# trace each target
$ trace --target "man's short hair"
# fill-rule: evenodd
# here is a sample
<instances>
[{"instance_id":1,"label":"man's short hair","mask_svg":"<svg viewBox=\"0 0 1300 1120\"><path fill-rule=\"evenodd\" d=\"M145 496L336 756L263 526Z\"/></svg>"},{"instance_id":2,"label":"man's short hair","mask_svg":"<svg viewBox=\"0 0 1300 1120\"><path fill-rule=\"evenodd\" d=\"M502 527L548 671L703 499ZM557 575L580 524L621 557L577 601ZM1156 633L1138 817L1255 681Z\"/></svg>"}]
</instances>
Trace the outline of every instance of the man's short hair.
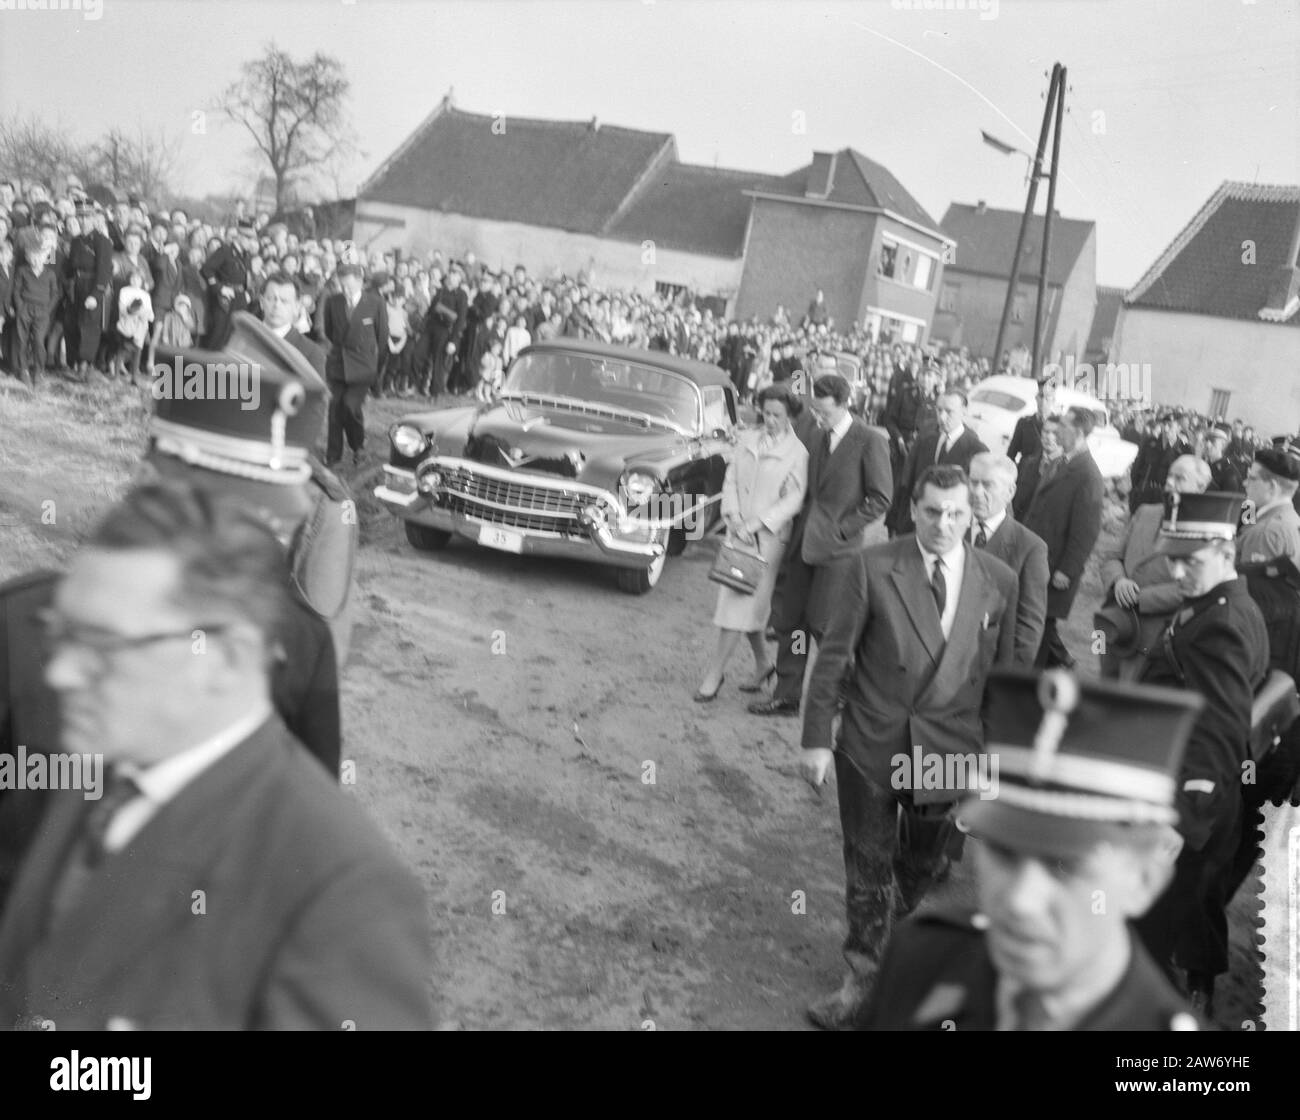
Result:
<instances>
[{"instance_id":1,"label":"man's short hair","mask_svg":"<svg viewBox=\"0 0 1300 1120\"><path fill-rule=\"evenodd\" d=\"M1096 425L1096 416L1090 409L1080 406L1073 406L1066 409L1065 415L1069 418L1069 422L1086 437L1090 436Z\"/></svg>"},{"instance_id":2,"label":"man's short hair","mask_svg":"<svg viewBox=\"0 0 1300 1120\"><path fill-rule=\"evenodd\" d=\"M267 275L262 286L263 291L271 285L280 286L290 286L294 288L296 295L300 294L300 288L296 277L282 270L278 270Z\"/></svg>"},{"instance_id":3,"label":"man's short hair","mask_svg":"<svg viewBox=\"0 0 1300 1120\"><path fill-rule=\"evenodd\" d=\"M988 468L991 472L1000 477L1003 483L1014 491L1018 478L1018 469L1016 464L1006 455L988 451L975 454L972 458L970 465L972 469L977 463Z\"/></svg>"},{"instance_id":4,"label":"man's short hair","mask_svg":"<svg viewBox=\"0 0 1300 1120\"><path fill-rule=\"evenodd\" d=\"M970 483L969 477L963 468L955 464L935 464L926 468L921 474L914 485L911 496L911 501L919 503L922 499L926 487L931 486L944 490L965 487L969 499Z\"/></svg>"},{"instance_id":5,"label":"man's short hair","mask_svg":"<svg viewBox=\"0 0 1300 1120\"><path fill-rule=\"evenodd\" d=\"M161 551L177 558L180 570L172 601L208 624L245 622L262 634L269 654L289 607L287 555L268 524L230 498L187 483L167 481L138 484L110 509L85 540L86 546L111 551Z\"/></svg>"},{"instance_id":6,"label":"man's short hair","mask_svg":"<svg viewBox=\"0 0 1300 1120\"><path fill-rule=\"evenodd\" d=\"M842 406L846 404L850 398L850 386L846 379L837 373L826 373L816 379L813 386L813 396L820 398L832 398L837 404Z\"/></svg>"},{"instance_id":7,"label":"man's short hair","mask_svg":"<svg viewBox=\"0 0 1300 1120\"><path fill-rule=\"evenodd\" d=\"M968 399L967 395L962 389L955 387L948 387L940 395L946 397L953 397L958 399L961 403L963 410L965 410L968 404Z\"/></svg>"},{"instance_id":8,"label":"man's short hair","mask_svg":"<svg viewBox=\"0 0 1300 1120\"><path fill-rule=\"evenodd\" d=\"M1170 465L1171 470L1180 463L1186 463L1194 476L1194 480L1200 492L1206 491L1210 484L1212 477L1211 469L1209 463L1198 456L1189 454L1178 456Z\"/></svg>"}]
</instances>

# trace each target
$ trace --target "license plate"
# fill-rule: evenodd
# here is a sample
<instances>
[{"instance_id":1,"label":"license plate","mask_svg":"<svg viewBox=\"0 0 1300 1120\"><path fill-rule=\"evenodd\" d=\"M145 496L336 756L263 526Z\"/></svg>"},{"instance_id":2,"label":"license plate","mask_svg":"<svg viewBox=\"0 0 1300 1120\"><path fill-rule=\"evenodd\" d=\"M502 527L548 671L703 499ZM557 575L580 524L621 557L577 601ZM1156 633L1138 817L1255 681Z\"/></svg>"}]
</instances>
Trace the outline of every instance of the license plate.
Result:
<instances>
[{"instance_id":1,"label":"license plate","mask_svg":"<svg viewBox=\"0 0 1300 1120\"><path fill-rule=\"evenodd\" d=\"M489 526L482 526L478 539L480 544L495 549L515 553L522 553L523 535L519 533Z\"/></svg>"}]
</instances>

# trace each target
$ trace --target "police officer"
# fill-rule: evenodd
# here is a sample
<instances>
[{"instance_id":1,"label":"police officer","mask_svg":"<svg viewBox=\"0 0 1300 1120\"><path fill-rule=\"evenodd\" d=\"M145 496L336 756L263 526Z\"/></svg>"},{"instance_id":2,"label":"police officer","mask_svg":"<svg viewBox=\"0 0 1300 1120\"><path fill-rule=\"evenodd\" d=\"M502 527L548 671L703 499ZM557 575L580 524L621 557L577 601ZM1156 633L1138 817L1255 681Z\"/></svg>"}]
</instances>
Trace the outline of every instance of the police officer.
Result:
<instances>
[{"instance_id":1,"label":"police officer","mask_svg":"<svg viewBox=\"0 0 1300 1120\"><path fill-rule=\"evenodd\" d=\"M993 797L969 799L960 811L961 826L974 838L980 909L921 914L898 928L884 956L863 1027L876 1030L1196 1030L1195 1015L1132 933L1127 922L1145 911L1168 881L1180 842L1176 831L1175 782L1181 755L1201 700L1187 693L1078 679L1069 670L999 669L991 674L988 687L988 756L1000 779Z\"/></svg>"},{"instance_id":2,"label":"police officer","mask_svg":"<svg viewBox=\"0 0 1300 1120\"><path fill-rule=\"evenodd\" d=\"M1241 833L1243 765L1248 756L1253 697L1268 673L1269 641L1264 618L1235 567L1235 532L1242 499L1240 493L1167 494L1159 543L1183 597L1183 605L1165 629L1139 679L1144 683L1188 690L1207 701L1193 728L1178 785L1179 829L1184 841L1171 885L1137 926L1148 948L1172 976L1185 969L1194 1004L1211 1011L1214 979L1228 968L1227 877Z\"/></svg>"},{"instance_id":3,"label":"police officer","mask_svg":"<svg viewBox=\"0 0 1300 1120\"><path fill-rule=\"evenodd\" d=\"M1210 467L1211 479L1208 489L1223 492L1241 492L1243 488L1243 476L1227 453L1227 449L1231 438L1231 430L1225 423L1215 423L1205 431L1203 457Z\"/></svg>"},{"instance_id":4,"label":"police officer","mask_svg":"<svg viewBox=\"0 0 1300 1120\"><path fill-rule=\"evenodd\" d=\"M337 774L341 750L337 672L346 651L351 616L347 609L357 531L354 507L344 488L310 454L324 426L326 391L323 381L294 348L245 312L234 315L227 349L217 352L160 353L154 372L155 409L149 450L138 474L139 482L158 477L185 480L207 491L232 495L270 524L286 548L293 605L279 636L281 654L272 676L273 700L287 727L331 774ZM59 573L39 571L0 586L0 753L14 753L21 744L31 753L58 749L57 705L44 682L43 638L38 613L51 602ZM46 800L41 791L0 791L0 910L18 861L39 822ZM208 393L187 397L163 371L205 371L230 364L252 371L256 393L243 400L228 393Z\"/></svg>"},{"instance_id":5,"label":"police officer","mask_svg":"<svg viewBox=\"0 0 1300 1120\"><path fill-rule=\"evenodd\" d=\"M207 285L208 301L208 331L202 342L210 350L223 348L231 331L233 313L249 307L248 285L251 258L258 248L258 236L251 222L243 219L238 225L235 238L230 242L221 245L208 257L200 271Z\"/></svg>"}]
</instances>

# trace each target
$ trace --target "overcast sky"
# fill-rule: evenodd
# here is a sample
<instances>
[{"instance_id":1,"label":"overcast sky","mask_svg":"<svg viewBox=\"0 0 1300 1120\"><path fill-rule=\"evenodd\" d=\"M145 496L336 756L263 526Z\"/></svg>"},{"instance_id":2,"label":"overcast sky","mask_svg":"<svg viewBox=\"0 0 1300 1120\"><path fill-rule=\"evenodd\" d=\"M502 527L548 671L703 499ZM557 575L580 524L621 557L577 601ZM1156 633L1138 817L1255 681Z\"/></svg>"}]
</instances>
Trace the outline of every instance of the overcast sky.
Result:
<instances>
[{"instance_id":1,"label":"overcast sky","mask_svg":"<svg viewBox=\"0 0 1300 1120\"><path fill-rule=\"evenodd\" d=\"M852 4L589 0L563 3L300 0L103 0L98 20L77 12L0 11L0 110L32 111L89 139L112 125L164 127L183 141L182 188L193 195L252 183L252 166L239 131L209 115L206 134L193 134L193 117L272 39L299 57L320 50L339 57L351 79L350 116L365 152L341 184L349 194L424 118L450 85L462 110L544 118L589 120L675 133L680 159L781 174L808 162L811 152L852 146L889 168L938 221L953 200L1022 209L1026 160L1001 155L979 141L981 128L1028 149L1035 143L1050 66L1058 59L1070 69L1057 210L1098 222L1098 282L1130 287L1224 179L1300 184L1300 0L982 0L966 0L972 10L924 11L926 0L875 0Z\"/></svg>"}]
</instances>

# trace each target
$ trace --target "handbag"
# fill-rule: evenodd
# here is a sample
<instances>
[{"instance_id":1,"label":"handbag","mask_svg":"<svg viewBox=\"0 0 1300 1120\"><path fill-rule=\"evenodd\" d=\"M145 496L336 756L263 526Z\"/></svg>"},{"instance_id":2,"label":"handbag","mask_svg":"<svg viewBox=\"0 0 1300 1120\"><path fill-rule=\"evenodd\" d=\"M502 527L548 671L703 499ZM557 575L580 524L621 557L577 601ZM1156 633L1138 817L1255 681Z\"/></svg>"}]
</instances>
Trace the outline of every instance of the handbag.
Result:
<instances>
[{"instance_id":1,"label":"handbag","mask_svg":"<svg viewBox=\"0 0 1300 1120\"><path fill-rule=\"evenodd\" d=\"M743 594L753 594L763 576L767 562L760 554L728 540L723 540L708 578Z\"/></svg>"}]
</instances>

